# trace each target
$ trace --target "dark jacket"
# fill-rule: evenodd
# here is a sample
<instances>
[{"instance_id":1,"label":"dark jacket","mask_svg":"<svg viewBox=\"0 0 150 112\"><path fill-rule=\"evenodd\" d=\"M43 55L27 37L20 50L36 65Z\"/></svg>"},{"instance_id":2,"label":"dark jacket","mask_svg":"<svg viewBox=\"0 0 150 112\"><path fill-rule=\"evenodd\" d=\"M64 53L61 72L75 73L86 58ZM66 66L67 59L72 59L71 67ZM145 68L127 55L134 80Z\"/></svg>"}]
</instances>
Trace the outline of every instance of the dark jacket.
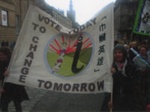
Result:
<instances>
[{"instance_id":1,"label":"dark jacket","mask_svg":"<svg viewBox=\"0 0 150 112\"><path fill-rule=\"evenodd\" d=\"M16 100L21 102L21 101L25 100L29 100L28 96L24 87L24 86L14 84L10 83L4 83L4 75L3 75L8 66L9 62L10 61L6 62L6 61L4 62L0 62L0 80L2 81L2 85L5 91L5 92L1 94L1 100L4 100L2 101L6 100L10 101L12 100Z\"/></svg>"},{"instance_id":2,"label":"dark jacket","mask_svg":"<svg viewBox=\"0 0 150 112\"><path fill-rule=\"evenodd\" d=\"M150 68L148 67L139 67L138 65L137 70L137 74L136 79L135 81L137 86L136 87L136 91L135 89L136 93L135 96L138 98L136 102L137 102L137 106L138 110L145 111L146 107L146 105L150 104Z\"/></svg>"},{"instance_id":3,"label":"dark jacket","mask_svg":"<svg viewBox=\"0 0 150 112\"><path fill-rule=\"evenodd\" d=\"M147 104L150 104L150 74L148 74L148 85L147 96L148 94L147 99Z\"/></svg>"},{"instance_id":4,"label":"dark jacket","mask_svg":"<svg viewBox=\"0 0 150 112\"><path fill-rule=\"evenodd\" d=\"M134 96L133 92L135 84L134 83L134 79L136 75L136 68L133 63L132 61L127 60L127 63L125 67L125 75L121 72L123 71L119 71L116 64L115 63L114 61L113 64L114 69L115 67L116 72L112 75L113 79L113 110L118 111L130 111L134 110L134 104L133 106Z\"/></svg>"},{"instance_id":5,"label":"dark jacket","mask_svg":"<svg viewBox=\"0 0 150 112\"><path fill-rule=\"evenodd\" d=\"M115 111L119 112L122 111L126 112L127 111L131 111L135 110L134 99L134 91L133 93L135 85L134 81L136 76L136 68L133 63L132 61L128 60L127 59L127 63L125 67L125 72L126 76L124 75L123 75L122 71L119 71L115 62L114 61L112 66L115 68L116 71L113 75L112 73L113 81L113 91L112 95L114 97L112 98L113 102L113 111L115 112ZM101 111L109 111L108 104L108 103L111 99L111 93L104 93L104 100L102 106Z\"/></svg>"}]
</instances>

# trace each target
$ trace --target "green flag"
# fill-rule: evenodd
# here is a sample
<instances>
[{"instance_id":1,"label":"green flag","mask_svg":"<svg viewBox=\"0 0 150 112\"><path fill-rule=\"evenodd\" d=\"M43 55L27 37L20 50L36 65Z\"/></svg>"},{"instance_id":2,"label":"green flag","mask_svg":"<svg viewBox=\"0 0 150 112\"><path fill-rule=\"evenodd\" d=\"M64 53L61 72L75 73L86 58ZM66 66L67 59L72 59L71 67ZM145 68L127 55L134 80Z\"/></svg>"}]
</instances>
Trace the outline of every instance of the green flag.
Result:
<instances>
[{"instance_id":1,"label":"green flag","mask_svg":"<svg viewBox=\"0 0 150 112\"><path fill-rule=\"evenodd\" d=\"M135 33L143 35L150 36L150 0L140 0L137 12L135 21L133 31Z\"/></svg>"}]
</instances>

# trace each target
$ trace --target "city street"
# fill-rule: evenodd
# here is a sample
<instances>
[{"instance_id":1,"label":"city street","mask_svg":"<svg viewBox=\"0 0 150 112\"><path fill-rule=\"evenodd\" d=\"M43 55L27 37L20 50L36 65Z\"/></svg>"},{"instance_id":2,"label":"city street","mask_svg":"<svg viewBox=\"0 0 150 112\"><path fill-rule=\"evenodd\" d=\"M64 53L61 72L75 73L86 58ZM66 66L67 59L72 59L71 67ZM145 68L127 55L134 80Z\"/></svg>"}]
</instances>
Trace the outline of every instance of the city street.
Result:
<instances>
[{"instance_id":1,"label":"city street","mask_svg":"<svg viewBox=\"0 0 150 112\"><path fill-rule=\"evenodd\" d=\"M42 97L41 97L40 101L37 102L33 107L31 111L32 112L100 112L101 102L103 98L102 99L102 94L83 94L85 95L77 94L72 94L58 93L49 91Z\"/></svg>"},{"instance_id":2,"label":"city street","mask_svg":"<svg viewBox=\"0 0 150 112\"><path fill-rule=\"evenodd\" d=\"M26 86L26 90L30 99L29 101L24 101L22 104L23 112L100 112L100 108L102 103L103 98L103 94L102 93L100 94L73 94L59 93L51 91L46 91L44 90L27 87ZM15 112L15 109L12 101L9 106L9 112Z\"/></svg>"}]
</instances>

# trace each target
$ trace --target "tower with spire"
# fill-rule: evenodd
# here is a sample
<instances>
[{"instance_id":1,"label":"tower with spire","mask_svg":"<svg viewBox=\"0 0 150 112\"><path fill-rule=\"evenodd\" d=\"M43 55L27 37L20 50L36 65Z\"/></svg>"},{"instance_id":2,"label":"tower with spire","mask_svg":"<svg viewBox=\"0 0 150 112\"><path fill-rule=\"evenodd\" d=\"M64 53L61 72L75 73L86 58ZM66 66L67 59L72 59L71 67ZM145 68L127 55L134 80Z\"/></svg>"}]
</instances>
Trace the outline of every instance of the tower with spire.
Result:
<instances>
[{"instance_id":1,"label":"tower with spire","mask_svg":"<svg viewBox=\"0 0 150 112\"><path fill-rule=\"evenodd\" d=\"M70 0L69 9L69 11L67 11L67 16L74 24L76 20L75 19L75 11L73 9L73 5L72 0Z\"/></svg>"}]
</instances>

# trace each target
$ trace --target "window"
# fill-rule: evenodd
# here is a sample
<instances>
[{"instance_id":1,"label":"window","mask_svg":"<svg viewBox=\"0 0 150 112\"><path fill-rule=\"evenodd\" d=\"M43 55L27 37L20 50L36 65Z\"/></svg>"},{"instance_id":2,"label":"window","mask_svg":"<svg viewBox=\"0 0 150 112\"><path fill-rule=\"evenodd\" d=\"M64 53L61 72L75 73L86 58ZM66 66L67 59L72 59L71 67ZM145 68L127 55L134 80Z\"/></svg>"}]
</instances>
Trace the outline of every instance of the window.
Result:
<instances>
[{"instance_id":1,"label":"window","mask_svg":"<svg viewBox=\"0 0 150 112\"><path fill-rule=\"evenodd\" d=\"M2 19L1 20L2 26L8 26L8 12L4 10L1 10L1 15Z\"/></svg>"},{"instance_id":2,"label":"window","mask_svg":"<svg viewBox=\"0 0 150 112\"><path fill-rule=\"evenodd\" d=\"M20 16L16 15L16 34L19 34L20 28L20 24L19 17Z\"/></svg>"}]
</instances>

